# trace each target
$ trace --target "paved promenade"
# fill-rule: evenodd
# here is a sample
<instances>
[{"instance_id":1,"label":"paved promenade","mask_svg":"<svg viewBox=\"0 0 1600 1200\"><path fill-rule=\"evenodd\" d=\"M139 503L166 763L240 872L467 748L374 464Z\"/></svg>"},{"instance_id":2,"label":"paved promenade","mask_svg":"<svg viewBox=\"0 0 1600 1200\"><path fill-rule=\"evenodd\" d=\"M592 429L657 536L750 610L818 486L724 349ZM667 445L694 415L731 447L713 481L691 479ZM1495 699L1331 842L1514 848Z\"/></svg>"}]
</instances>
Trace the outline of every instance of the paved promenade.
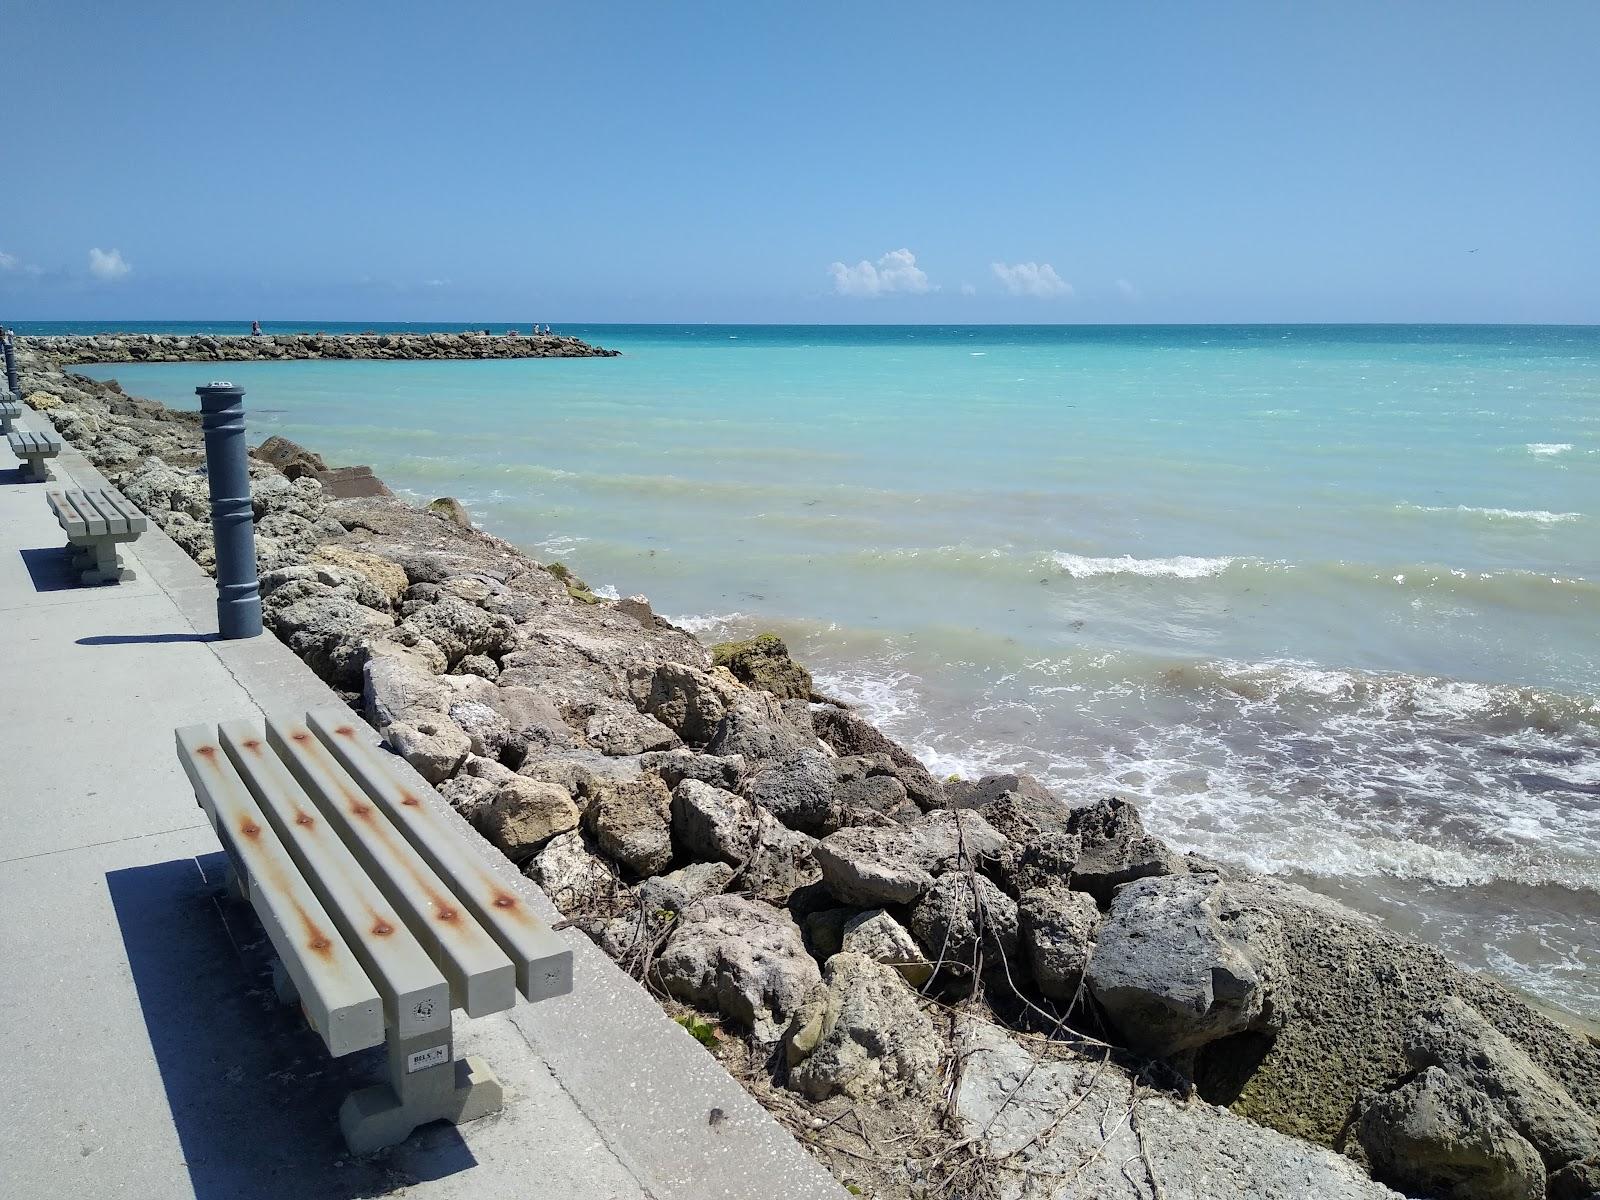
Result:
<instances>
[{"instance_id":1,"label":"paved promenade","mask_svg":"<svg viewBox=\"0 0 1600 1200\"><path fill-rule=\"evenodd\" d=\"M54 465L59 484L24 484L0 442L0 979L9 1008L0 1073L0 1174L7 1197L51 1197L350 1198L400 1193L408 1197L802 1200L844 1193L696 1044L580 934L565 933L575 953L575 994L477 1021L456 1015L458 1053L484 1055L508 1091L503 1112L465 1127L431 1126L397 1149L363 1160L346 1155L335 1114L344 1092L380 1073L381 1050L333 1061L295 1014L272 1002L266 945L250 914L221 897L224 860L173 752L175 726L300 711L338 699L274 638L217 642L213 583L154 527L124 556L139 578L108 589L74 587L45 488L105 485L70 445ZM560 918L534 887L498 860L549 922ZM23 428L48 429L41 416L24 409Z\"/></svg>"}]
</instances>

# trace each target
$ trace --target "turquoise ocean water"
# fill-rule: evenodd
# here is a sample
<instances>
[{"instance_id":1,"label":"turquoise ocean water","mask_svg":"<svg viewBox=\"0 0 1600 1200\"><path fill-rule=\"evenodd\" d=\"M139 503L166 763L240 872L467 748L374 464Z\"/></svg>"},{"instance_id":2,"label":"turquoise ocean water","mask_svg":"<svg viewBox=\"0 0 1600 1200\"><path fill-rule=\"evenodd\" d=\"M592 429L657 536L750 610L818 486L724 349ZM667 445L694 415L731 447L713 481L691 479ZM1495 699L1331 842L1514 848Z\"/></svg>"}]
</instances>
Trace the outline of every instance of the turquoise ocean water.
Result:
<instances>
[{"instance_id":1,"label":"turquoise ocean water","mask_svg":"<svg viewBox=\"0 0 1600 1200\"><path fill-rule=\"evenodd\" d=\"M648 594L658 609L710 637L780 629L831 691L857 701L944 773L1027 768L1074 795L1116 791L1138 797L1152 827L1188 850L1307 881L1561 1005L1600 1018L1600 329L1589 327L560 327L625 352L621 359L462 363L319 363L103 367L134 393L192 406L194 386L222 372L244 387L256 434L285 433L338 462L368 462L398 490L460 497L483 525L603 587Z\"/></svg>"}]
</instances>

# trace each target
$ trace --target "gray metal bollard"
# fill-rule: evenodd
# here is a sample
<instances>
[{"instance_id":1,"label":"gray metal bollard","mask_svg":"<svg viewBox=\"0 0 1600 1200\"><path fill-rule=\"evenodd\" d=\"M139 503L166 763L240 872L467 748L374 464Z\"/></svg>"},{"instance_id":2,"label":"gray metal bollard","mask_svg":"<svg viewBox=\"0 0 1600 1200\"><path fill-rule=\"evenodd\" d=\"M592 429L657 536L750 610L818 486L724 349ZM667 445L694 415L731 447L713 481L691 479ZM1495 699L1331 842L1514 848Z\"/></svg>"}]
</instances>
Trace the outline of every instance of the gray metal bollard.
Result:
<instances>
[{"instance_id":1,"label":"gray metal bollard","mask_svg":"<svg viewBox=\"0 0 1600 1200\"><path fill-rule=\"evenodd\" d=\"M3 336L3 351L7 390L20 400L21 399L20 388L15 362L12 331L6 329Z\"/></svg>"},{"instance_id":2,"label":"gray metal bollard","mask_svg":"<svg viewBox=\"0 0 1600 1200\"><path fill-rule=\"evenodd\" d=\"M253 509L247 459L243 389L226 382L215 382L195 389L200 398L216 558L218 628L224 640L257 637L262 631L262 616L253 533Z\"/></svg>"}]
</instances>

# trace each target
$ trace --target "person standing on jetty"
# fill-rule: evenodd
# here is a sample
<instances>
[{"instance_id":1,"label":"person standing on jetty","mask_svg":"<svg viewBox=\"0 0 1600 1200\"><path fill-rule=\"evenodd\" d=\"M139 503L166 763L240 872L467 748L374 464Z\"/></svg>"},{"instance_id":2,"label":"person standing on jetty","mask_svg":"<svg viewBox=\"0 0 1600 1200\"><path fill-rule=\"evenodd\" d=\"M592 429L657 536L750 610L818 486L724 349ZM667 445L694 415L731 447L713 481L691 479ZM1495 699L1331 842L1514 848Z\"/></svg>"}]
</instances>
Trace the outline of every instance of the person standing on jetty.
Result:
<instances>
[{"instance_id":1,"label":"person standing on jetty","mask_svg":"<svg viewBox=\"0 0 1600 1200\"><path fill-rule=\"evenodd\" d=\"M251 336L262 336L262 329L259 320L253 320L251 328Z\"/></svg>"}]
</instances>

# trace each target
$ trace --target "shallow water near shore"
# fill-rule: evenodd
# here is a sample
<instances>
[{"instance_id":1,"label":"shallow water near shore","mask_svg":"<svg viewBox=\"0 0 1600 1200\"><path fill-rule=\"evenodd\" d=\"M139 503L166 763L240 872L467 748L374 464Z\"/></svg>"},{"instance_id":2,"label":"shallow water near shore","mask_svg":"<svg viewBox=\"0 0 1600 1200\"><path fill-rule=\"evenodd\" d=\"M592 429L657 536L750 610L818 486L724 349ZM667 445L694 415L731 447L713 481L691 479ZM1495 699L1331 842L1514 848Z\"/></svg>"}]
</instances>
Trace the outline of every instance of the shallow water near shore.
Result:
<instances>
[{"instance_id":1,"label":"shallow water near shore","mask_svg":"<svg viewBox=\"0 0 1600 1200\"><path fill-rule=\"evenodd\" d=\"M397 490L462 498L482 525L606 588L649 594L657 609L711 638L777 627L830 691L856 701L943 773L1028 768L1073 795L1115 791L1139 798L1149 824L1180 847L1316 885L1561 1007L1600 1018L1600 328L1515 327L570 327L559 329L625 352L621 359L420 363L323 362L105 366L85 372L181 407L220 370L246 388L254 438L282 432L338 462L368 462Z\"/></svg>"}]
</instances>

